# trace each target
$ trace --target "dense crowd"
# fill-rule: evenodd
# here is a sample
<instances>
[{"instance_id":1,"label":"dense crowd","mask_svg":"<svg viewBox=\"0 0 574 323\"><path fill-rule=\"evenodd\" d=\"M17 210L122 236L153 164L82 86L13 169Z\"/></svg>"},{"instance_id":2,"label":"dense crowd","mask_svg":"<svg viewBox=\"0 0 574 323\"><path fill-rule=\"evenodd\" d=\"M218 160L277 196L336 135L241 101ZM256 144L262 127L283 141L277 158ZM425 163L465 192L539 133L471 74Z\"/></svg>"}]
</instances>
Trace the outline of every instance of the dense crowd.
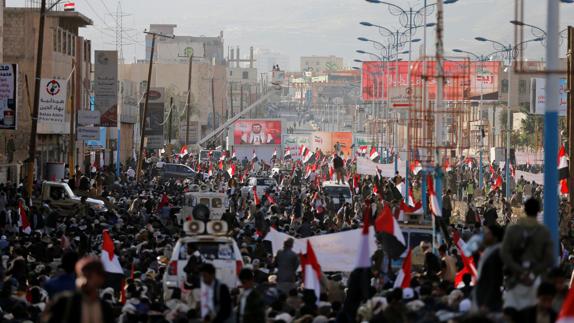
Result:
<instances>
[{"instance_id":1,"label":"dense crowd","mask_svg":"<svg viewBox=\"0 0 574 323\"><path fill-rule=\"evenodd\" d=\"M521 322L555 322L568 294L573 275L572 221L564 201L560 216L561 250L554 250L549 232L538 220L543 187L518 177L510 183L496 183L503 171L487 164L481 181L477 165L461 161L443 172L442 212L435 219L438 239L410 246L412 261L410 280L399 286L395 283L401 264L401 259L391 259L380 238L372 257L366 286L354 272L322 272L320 297L305 287L299 256L293 249L293 239L287 239L275 255L264 237L273 229L297 239L356 229L376 221L387 205L401 224L407 219L398 216L405 192L400 191L405 178L356 174L356 159L320 155L311 167L301 162L274 159L269 164L259 160L233 160L229 155L220 161L200 161L194 155L174 156L169 157L198 171L193 179L159 178L154 170L159 158L146 159L140 181L136 181L134 161L125 164L119 177L114 174L113 167L98 169L94 165L76 169L68 183L78 194L103 199L108 207L106 212L95 212L84 200L72 215L64 215L40 197L41 183L36 184L33 196L27 196L23 186L16 183L0 183L0 314L4 322L278 322ZM240 249L244 264L238 275L240 288L231 288L216 279L217 267L192 255L189 259L186 283L180 288L163 290L162 279L176 243L185 234L176 217L185 195L195 185L206 185L209 189L227 194L228 204L222 218ZM104 242L103 231L113 238L113 249L123 270L122 284L112 284L100 259ZM242 188L252 173L276 178L278 185L256 200ZM321 183L330 178L349 186L353 193L352 202L336 207L334 201L322 190ZM422 200L424 171L409 177L414 200ZM504 196L505 185L511 185L512 197L507 200ZM430 206L424 205L426 219L431 219ZM194 298L194 290L206 294ZM22 213L26 214L26 224L22 224ZM27 224L32 232L24 232Z\"/></svg>"}]
</instances>

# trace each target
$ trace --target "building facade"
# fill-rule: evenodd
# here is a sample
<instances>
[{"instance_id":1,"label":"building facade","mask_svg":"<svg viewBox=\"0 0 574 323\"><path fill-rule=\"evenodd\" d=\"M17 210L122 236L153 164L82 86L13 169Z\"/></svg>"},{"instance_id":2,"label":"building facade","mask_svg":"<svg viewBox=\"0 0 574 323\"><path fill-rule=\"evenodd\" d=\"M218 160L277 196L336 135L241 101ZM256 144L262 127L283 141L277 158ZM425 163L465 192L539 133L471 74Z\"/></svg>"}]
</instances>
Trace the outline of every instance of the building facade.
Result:
<instances>
[{"instance_id":1,"label":"building facade","mask_svg":"<svg viewBox=\"0 0 574 323\"><path fill-rule=\"evenodd\" d=\"M310 71L316 73L323 73L335 71L339 71L344 69L344 63L343 58L331 55L332 56L305 56L300 58L300 71Z\"/></svg>"}]
</instances>

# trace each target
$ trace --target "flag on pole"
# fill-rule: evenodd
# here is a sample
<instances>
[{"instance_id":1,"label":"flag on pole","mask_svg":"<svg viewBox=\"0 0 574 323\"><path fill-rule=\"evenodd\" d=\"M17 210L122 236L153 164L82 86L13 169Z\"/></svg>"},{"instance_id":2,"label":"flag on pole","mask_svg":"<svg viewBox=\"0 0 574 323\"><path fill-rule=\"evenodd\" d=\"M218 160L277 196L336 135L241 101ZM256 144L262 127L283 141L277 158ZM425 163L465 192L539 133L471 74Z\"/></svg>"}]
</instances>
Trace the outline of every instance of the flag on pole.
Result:
<instances>
[{"instance_id":1,"label":"flag on pole","mask_svg":"<svg viewBox=\"0 0 574 323\"><path fill-rule=\"evenodd\" d=\"M257 193L256 187L253 187L253 196L255 205L259 205L261 204L261 200Z\"/></svg>"},{"instance_id":2,"label":"flag on pole","mask_svg":"<svg viewBox=\"0 0 574 323\"><path fill-rule=\"evenodd\" d=\"M568 157L566 154L565 146L563 145L562 145L559 151L558 158L558 162L559 180L568 178L568 171L569 173L568 166L569 168L568 161Z\"/></svg>"},{"instance_id":3,"label":"flag on pole","mask_svg":"<svg viewBox=\"0 0 574 323\"><path fill-rule=\"evenodd\" d=\"M292 158L291 154L290 149L288 146L285 151L283 159L286 160L287 160Z\"/></svg>"},{"instance_id":4,"label":"flag on pole","mask_svg":"<svg viewBox=\"0 0 574 323\"><path fill-rule=\"evenodd\" d=\"M463 240L462 239L458 230L455 230L453 233L453 241L460 252L462 254L463 254L468 257L469 256L466 251L466 242Z\"/></svg>"},{"instance_id":5,"label":"flag on pole","mask_svg":"<svg viewBox=\"0 0 574 323\"><path fill-rule=\"evenodd\" d=\"M236 166L235 164L231 164L231 165L228 169L228 174L231 176L229 177L234 177L236 173Z\"/></svg>"},{"instance_id":6,"label":"flag on pole","mask_svg":"<svg viewBox=\"0 0 574 323\"><path fill-rule=\"evenodd\" d=\"M449 172L453 170L450 164L449 158L447 158L446 157L445 162L444 168L446 172Z\"/></svg>"},{"instance_id":7,"label":"flag on pole","mask_svg":"<svg viewBox=\"0 0 574 323\"><path fill-rule=\"evenodd\" d=\"M307 240L307 245L306 254L301 255L301 265L304 281L304 289L313 290L316 297L317 304L320 300L320 296L321 286L320 282L321 274L321 268L314 251L309 240Z\"/></svg>"},{"instance_id":8,"label":"flag on pole","mask_svg":"<svg viewBox=\"0 0 574 323\"><path fill-rule=\"evenodd\" d=\"M574 288L570 287L568 294L562 305L562 307L558 315L556 323L573 323L574 321Z\"/></svg>"},{"instance_id":9,"label":"flag on pole","mask_svg":"<svg viewBox=\"0 0 574 323\"><path fill-rule=\"evenodd\" d=\"M410 166L411 172L415 175L416 175L422 170L422 166L420 162L421 161L416 160L412 162Z\"/></svg>"},{"instance_id":10,"label":"flag on pole","mask_svg":"<svg viewBox=\"0 0 574 323\"><path fill-rule=\"evenodd\" d=\"M258 160L258 159L255 149L253 149L252 157L251 161L252 159L252 162L254 162Z\"/></svg>"},{"instance_id":11,"label":"flag on pole","mask_svg":"<svg viewBox=\"0 0 574 323\"><path fill-rule=\"evenodd\" d=\"M236 149L232 148L232 153L231 158L232 160L236 160L237 159L235 150Z\"/></svg>"},{"instance_id":12,"label":"flag on pole","mask_svg":"<svg viewBox=\"0 0 574 323\"><path fill-rule=\"evenodd\" d=\"M442 211L439 205L438 198L434 189L433 177L430 173L427 177L427 187L431 211L434 216L442 217Z\"/></svg>"},{"instance_id":13,"label":"flag on pole","mask_svg":"<svg viewBox=\"0 0 574 323\"><path fill-rule=\"evenodd\" d=\"M305 152L304 156L303 154L302 157L303 163L306 164L312 163L316 161L316 157L315 154L308 149L306 149Z\"/></svg>"},{"instance_id":14,"label":"flag on pole","mask_svg":"<svg viewBox=\"0 0 574 323\"><path fill-rule=\"evenodd\" d=\"M412 272L412 249L409 248L406 256L403 262L402 267L397 274L397 277L394 283L394 288L402 288L402 289L410 287L410 284Z\"/></svg>"},{"instance_id":15,"label":"flag on pole","mask_svg":"<svg viewBox=\"0 0 574 323\"><path fill-rule=\"evenodd\" d=\"M23 204L23 200L19 198L18 203L19 223L20 228L22 232L29 235L31 232L31 227L29 222L27 218L27 215Z\"/></svg>"},{"instance_id":16,"label":"flag on pole","mask_svg":"<svg viewBox=\"0 0 574 323\"><path fill-rule=\"evenodd\" d=\"M361 156L364 156L367 152L367 146L365 145L361 146L360 145L358 152Z\"/></svg>"},{"instance_id":17,"label":"flag on pole","mask_svg":"<svg viewBox=\"0 0 574 323\"><path fill-rule=\"evenodd\" d=\"M68 2L63 5L64 11L75 11L75 2L71 1Z\"/></svg>"},{"instance_id":18,"label":"flag on pole","mask_svg":"<svg viewBox=\"0 0 574 323\"><path fill-rule=\"evenodd\" d=\"M181 148L179 153L180 157L184 157L185 156L189 153L187 145L183 145Z\"/></svg>"},{"instance_id":19,"label":"flag on pole","mask_svg":"<svg viewBox=\"0 0 574 323\"><path fill-rule=\"evenodd\" d=\"M379 154L376 148L376 147L373 146L371 149L369 156L369 159L374 162L378 162L379 158Z\"/></svg>"},{"instance_id":20,"label":"flag on pole","mask_svg":"<svg viewBox=\"0 0 574 323\"><path fill-rule=\"evenodd\" d=\"M218 166L219 170L223 170L224 167L223 160L220 160L218 164Z\"/></svg>"},{"instance_id":21,"label":"flag on pole","mask_svg":"<svg viewBox=\"0 0 574 323\"><path fill-rule=\"evenodd\" d=\"M375 229L382 243L384 252L394 259L399 258L406 248L406 243L403 235L397 220L393 217L392 212L388 204L385 203L382 211L378 215L375 221Z\"/></svg>"},{"instance_id":22,"label":"flag on pole","mask_svg":"<svg viewBox=\"0 0 574 323\"><path fill-rule=\"evenodd\" d=\"M103 239L102 246L101 255L100 257L105 270L105 271L109 273L124 274L123 269L121 266L117 255L115 255L115 249L113 241L110 236L109 232L106 228L102 234Z\"/></svg>"}]
</instances>

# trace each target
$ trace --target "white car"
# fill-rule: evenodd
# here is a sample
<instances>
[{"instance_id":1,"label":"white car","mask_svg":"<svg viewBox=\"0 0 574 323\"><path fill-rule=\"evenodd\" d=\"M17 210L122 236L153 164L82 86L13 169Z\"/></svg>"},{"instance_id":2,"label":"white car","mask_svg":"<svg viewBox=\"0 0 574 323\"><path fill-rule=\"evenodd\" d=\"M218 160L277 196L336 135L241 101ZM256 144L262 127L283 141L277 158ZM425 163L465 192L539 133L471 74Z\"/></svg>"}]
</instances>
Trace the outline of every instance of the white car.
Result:
<instances>
[{"instance_id":1,"label":"white car","mask_svg":"<svg viewBox=\"0 0 574 323\"><path fill-rule=\"evenodd\" d=\"M324 181L322 184L323 193L331 199L336 212L345 202L352 203L352 193L348 183L342 184L337 184L336 181Z\"/></svg>"},{"instance_id":2,"label":"white car","mask_svg":"<svg viewBox=\"0 0 574 323\"><path fill-rule=\"evenodd\" d=\"M164 297L167 301L171 296L171 291L175 288L183 289L187 274L183 271L189 260L188 248L193 245L200 255L204 262L213 264L216 269L216 277L220 282L224 283L230 288L234 288L239 285L238 276L239 272L243 267L243 260L237 244L234 239L226 236L218 235L227 232L227 227L225 222L217 221L210 221L207 225L208 229L207 234L203 233L205 226L204 222L193 221L184 223L184 227L190 227L191 223L198 226L191 230L185 230L187 235L179 239L176 244L163 277L163 283ZM220 228L214 230L217 225ZM213 232L218 230L218 234Z\"/></svg>"},{"instance_id":3,"label":"white car","mask_svg":"<svg viewBox=\"0 0 574 323\"><path fill-rule=\"evenodd\" d=\"M270 177L250 177L247 186L242 189L242 193L246 193L248 197L253 197L253 191L255 187L255 189L259 198L263 198L264 194L268 189L272 189L277 187L277 183L275 179Z\"/></svg>"}]
</instances>

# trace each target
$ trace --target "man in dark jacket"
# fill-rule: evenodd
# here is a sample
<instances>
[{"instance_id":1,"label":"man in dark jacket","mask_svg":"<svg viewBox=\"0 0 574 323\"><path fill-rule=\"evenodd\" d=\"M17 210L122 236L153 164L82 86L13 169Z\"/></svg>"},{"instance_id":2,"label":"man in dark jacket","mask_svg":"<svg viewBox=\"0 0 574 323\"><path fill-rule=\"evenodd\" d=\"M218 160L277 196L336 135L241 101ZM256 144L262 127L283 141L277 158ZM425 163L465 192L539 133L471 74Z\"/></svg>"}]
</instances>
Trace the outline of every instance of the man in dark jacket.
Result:
<instances>
[{"instance_id":1,"label":"man in dark jacket","mask_svg":"<svg viewBox=\"0 0 574 323\"><path fill-rule=\"evenodd\" d=\"M265 323L265 306L261 294L254 288L255 284L253 271L250 269L242 269L238 276L243 288L243 291L239 298L237 322L240 323Z\"/></svg>"},{"instance_id":2,"label":"man in dark jacket","mask_svg":"<svg viewBox=\"0 0 574 323\"><path fill-rule=\"evenodd\" d=\"M290 238L284 242L284 248L278 251L275 260L276 265L277 269L277 278L278 288L286 294L292 289L296 287L295 283L296 281L296 271L299 266L299 258L297 254L292 251L294 240Z\"/></svg>"},{"instance_id":3,"label":"man in dark jacket","mask_svg":"<svg viewBox=\"0 0 574 323\"><path fill-rule=\"evenodd\" d=\"M497 212L492 200L489 200L489 202L486 208L484 215L484 224L487 226L496 225L498 217Z\"/></svg>"},{"instance_id":4,"label":"man in dark jacket","mask_svg":"<svg viewBox=\"0 0 574 323\"><path fill-rule=\"evenodd\" d=\"M216 279L216 269L211 263L204 263L200 270L202 278L201 277L200 300L200 313L203 321L213 323L222 323L227 321L231 315L232 307L230 294L227 286Z\"/></svg>"},{"instance_id":5,"label":"man in dark jacket","mask_svg":"<svg viewBox=\"0 0 574 323\"><path fill-rule=\"evenodd\" d=\"M503 282L503 264L500 255L500 243L503 237L503 229L499 226L495 225L484 228L484 238L483 242L486 248L482 254L478 267L478 280L473 292L473 299L478 308L490 312L499 312L502 308L502 294L501 289Z\"/></svg>"},{"instance_id":6,"label":"man in dark jacket","mask_svg":"<svg viewBox=\"0 0 574 323\"><path fill-rule=\"evenodd\" d=\"M99 258L92 256L83 258L76 264L77 285L78 289L75 293L66 293L55 299L53 303L47 308L44 314L43 322L56 323L91 322L111 323L115 322L112 309L109 303L102 301L99 297L99 289L104 285L105 277L105 273L104 268Z\"/></svg>"},{"instance_id":7,"label":"man in dark jacket","mask_svg":"<svg viewBox=\"0 0 574 323\"><path fill-rule=\"evenodd\" d=\"M344 163L342 158L335 153L334 155L333 162L333 166L336 172L337 184L340 184L341 180L344 184Z\"/></svg>"}]
</instances>

